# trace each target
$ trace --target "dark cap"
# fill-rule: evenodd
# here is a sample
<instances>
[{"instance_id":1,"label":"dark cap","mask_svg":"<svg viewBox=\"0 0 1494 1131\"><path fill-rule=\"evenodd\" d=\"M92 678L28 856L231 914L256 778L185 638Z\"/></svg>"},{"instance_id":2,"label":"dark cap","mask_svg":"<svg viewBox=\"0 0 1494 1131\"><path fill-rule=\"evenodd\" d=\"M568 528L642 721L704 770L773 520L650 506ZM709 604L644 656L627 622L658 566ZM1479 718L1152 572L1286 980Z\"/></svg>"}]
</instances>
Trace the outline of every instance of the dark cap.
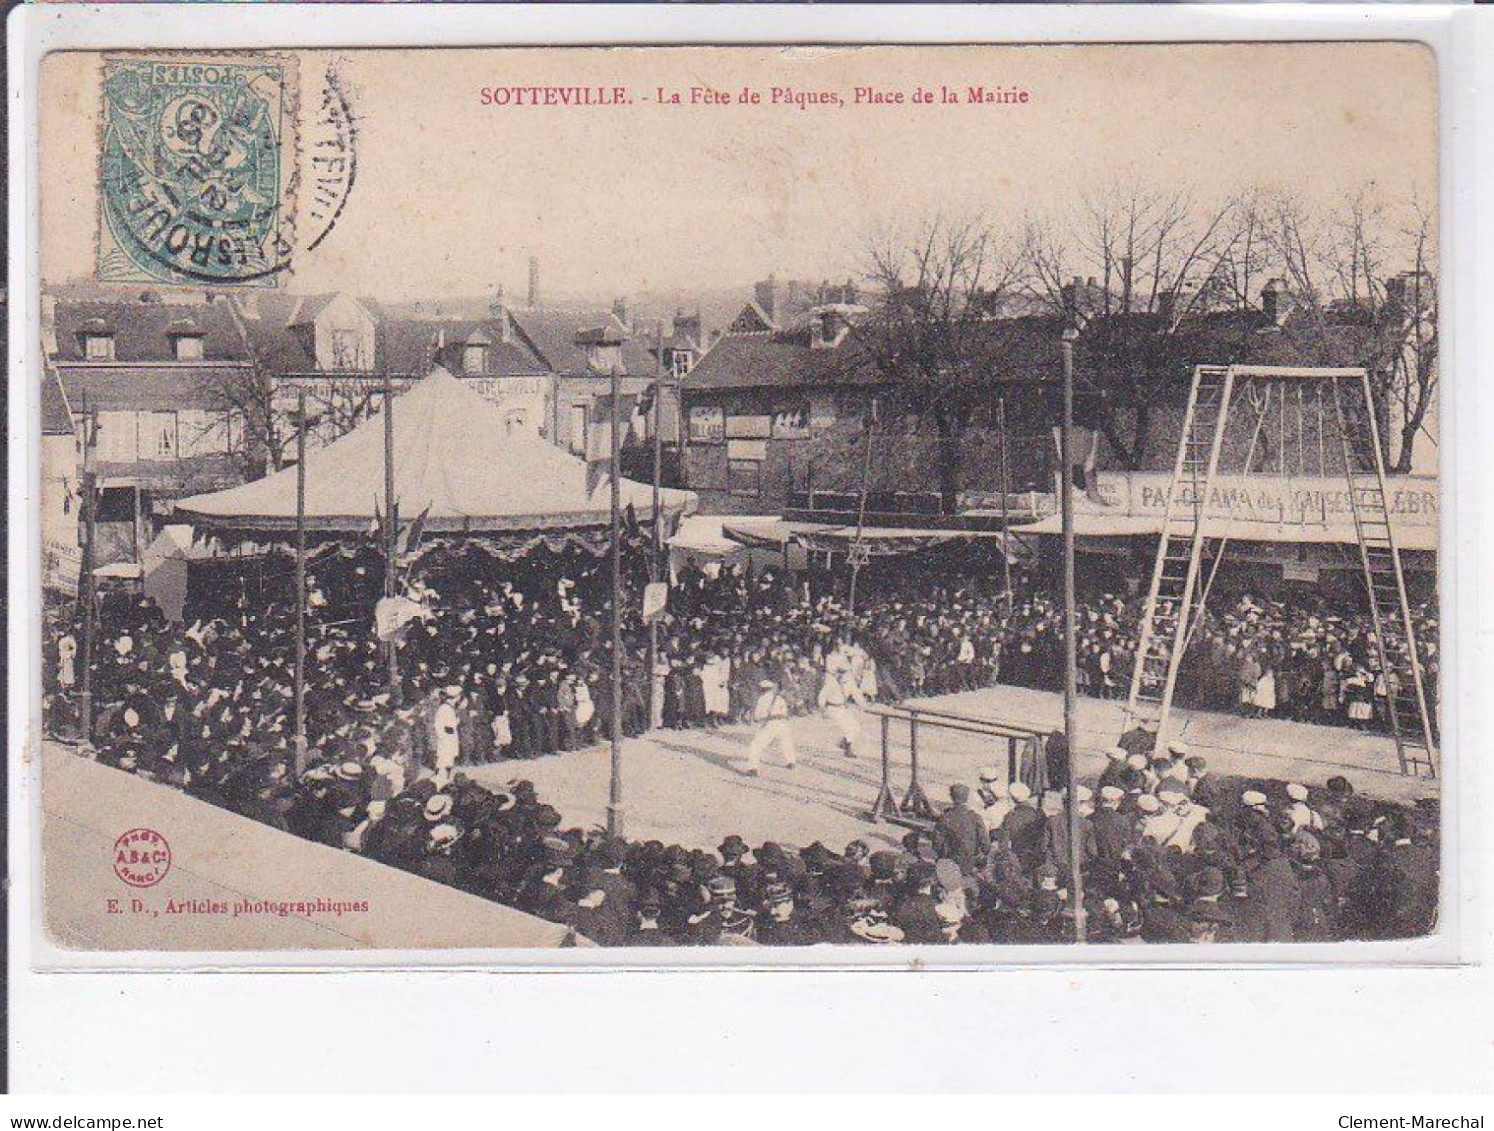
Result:
<instances>
[{"instance_id":1,"label":"dark cap","mask_svg":"<svg viewBox=\"0 0 1494 1131\"><path fill-rule=\"evenodd\" d=\"M1209 867L1199 871L1194 880L1194 896L1207 897L1219 896L1224 893L1226 885L1224 874L1221 870L1215 867Z\"/></svg>"}]
</instances>

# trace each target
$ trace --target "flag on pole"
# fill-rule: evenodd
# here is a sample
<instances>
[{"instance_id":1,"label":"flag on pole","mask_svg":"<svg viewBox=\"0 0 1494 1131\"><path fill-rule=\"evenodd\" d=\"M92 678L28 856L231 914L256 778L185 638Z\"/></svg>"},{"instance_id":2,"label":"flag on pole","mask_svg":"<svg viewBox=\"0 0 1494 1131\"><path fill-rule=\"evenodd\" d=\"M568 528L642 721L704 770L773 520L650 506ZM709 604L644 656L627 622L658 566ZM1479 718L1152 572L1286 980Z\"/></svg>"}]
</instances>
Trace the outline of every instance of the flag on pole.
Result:
<instances>
[{"instance_id":1,"label":"flag on pole","mask_svg":"<svg viewBox=\"0 0 1494 1131\"><path fill-rule=\"evenodd\" d=\"M600 394L593 399L588 413L586 436L587 488L588 496L606 478L611 476L612 415L613 411L611 394ZM619 397L618 416L621 426L619 447L628 439L637 399L637 394L624 394Z\"/></svg>"},{"instance_id":2,"label":"flag on pole","mask_svg":"<svg viewBox=\"0 0 1494 1131\"><path fill-rule=\"evenodd\" d=\"M643 596L642 617L645 624L652 624L661 618L667 607L668 584L664 582L653 582L646 585Z\"/></svg>"},{"instance_id":3,"label":"flag on pole","mask_svg":"<svg viewBox=\"0 0 1494 1131\"><path fill-rule=\"evenodd\" d=\"M406 626L414 619L428 619L432 611L424 604L402 596L382 597L375 605L375 633L380 643L387 643L393 640L402 640Z\"/></svg>"},{"instance_id":4,"label":"flag on pole","mask_svg":"<svg viewBox=\"0 0 1494 1131\"><path fill-rule=\"evenodd\" d=\"M1098 490L1097 461L1101 438L1098 430L1076 425L1072 430L1071 468L1065 469L1074 486L1083 490L1090 500L1100 505L1108 505ZM1060 428L1054 427L1052 432L1058 457L1062 461L1062 437Z\"/></svg>"}]
</instances>

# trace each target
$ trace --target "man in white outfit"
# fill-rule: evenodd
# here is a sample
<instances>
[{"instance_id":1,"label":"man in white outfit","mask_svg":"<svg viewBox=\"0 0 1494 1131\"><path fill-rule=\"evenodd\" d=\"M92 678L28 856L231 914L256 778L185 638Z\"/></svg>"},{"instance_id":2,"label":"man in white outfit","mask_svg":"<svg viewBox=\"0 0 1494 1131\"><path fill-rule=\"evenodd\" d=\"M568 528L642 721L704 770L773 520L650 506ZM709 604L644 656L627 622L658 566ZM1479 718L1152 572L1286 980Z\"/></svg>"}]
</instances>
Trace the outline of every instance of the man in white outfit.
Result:
<instances>
[{"instance_id":1,"label":"man in white outfit","mask_svg":"<svg viewBox=\"0 0 1494 1131\"><path fill-rule=\"evenodd\" d=\"M747 775L759 776L763 755L772 744L777 743L782 764L791 770L796 764L796 752L789 717L788 704L773 679L764 679L761 683L761 693L753 709L753 719L762 726L749 745Z\"/></svg>"},{"instance_id":2,"label":"man in white outfit","mask_svg":"<svg viewBox=\"0 0 1494 1131\"><path fill-rule=\"evenodd\" d=\"M827 657L824 679L817 701L827 717L835 723L841 734L840 744L845 757L856 758L856 747L859 737L859 721L851 709L851 702L861 706L864 702L860 688L852 678L849 659L843 647L839 647Z\"/></svg>"},{"instance_id":3,"label":"man in white outfit","mask_svg":"<svg viewBox=\"0 0 1494 1131\"><path fill-rule=\"evenodd\" d=\"M456 701L460 694L460 688L453 686L444 689L441 698L433 710L431 725L434 768L434 781L442 789L450 781L461 754L460 731L460 719L456 706Z\"/></svg>"}]
</instances>

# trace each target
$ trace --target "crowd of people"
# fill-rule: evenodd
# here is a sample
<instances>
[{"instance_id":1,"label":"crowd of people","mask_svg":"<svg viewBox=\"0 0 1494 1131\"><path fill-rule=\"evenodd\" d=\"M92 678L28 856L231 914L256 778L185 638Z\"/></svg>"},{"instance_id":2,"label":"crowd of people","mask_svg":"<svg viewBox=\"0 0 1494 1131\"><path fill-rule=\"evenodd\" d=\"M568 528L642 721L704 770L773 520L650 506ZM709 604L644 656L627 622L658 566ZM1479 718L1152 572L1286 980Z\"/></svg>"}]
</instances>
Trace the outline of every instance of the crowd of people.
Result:
<instances>
[{"instance_id":1,"label":"crowd of people","mask_svg":"<svg viewBox=\"0 0 1494 1131\"><path fill-rule=\"evenodd\" d=\"M1079 843L1088 937L1118 943L1315 941L1414 937L1433 929L1437 902L1437 807L1407 807L1360 798L1342 777L1317 790L1275 781L1245 781L1213 775L1203 760L1176 749L1152 761L1138 751L1120 751L1093 787L1079 788L1080 840L1072 843L1063 791L1037 796L993 767L976 783L951 787L949 805L930 827L910 830L898 846L876 849L861 839L835 850L817 842L800 848L771 842L753 846L729 834L713 852L562 827L561 816L522 779L490 790L456 770L427 772L395 793L381 766L354 761L319 767L297 785L263 783L254 795L253 814L301 834L568 925L594 943L611 946L856 943L1061 943L1074 938L1070 844Z\"/></svg>"},{"instance_id":2,"label":"crowd of people","mask_svg":"<svg viewBox=\"0 0 1494 1131\"><path fill-rule=\"evenodd\" d=\"M471 779L464 767L581 747L606 734L616 707L626 734L649 728L650 675L661 690L658 722L674 728L755 719L764 730L812 710L848 719L847 701L935 694L1002 683L1055 687L1060 656L1054 601L1028 581L1014 604L972 580L935 573L868 578L854 612L838 586L737 569L682 570L671 590L651 673L645 626L634 616L625 630L623 698L611 701L608 563L583 544L557 544L512 564L481 543L433 542L403 585L406 613L372 632L369 613L384 589L380 559L366 547L323 547L311 566L305 772L297 774L293 736L292 615L277 562L262 559L255 600L239 580L197 586L178 625L135 592L102 599L92 677L91 745L98 758L318 842L339 846L562 923L601 945L735 943L1061 941L1074 935L1067 797L1041 779L990 772L952 791L948 810L892 847L722 843L715 853L570 829L524 780L493 790ZM1226 780L1177 748L1153 762L1151 736L1132 734L1103 774L1077 791L1089 935L1110 942L1397 938L1429 931L1436 911L1436 806L1406 807L1359 798L1341 778L1318 790L1287 782ZM1293 717L1360 719L1343 705L1349 686L1376 662L1365 621L1315 600L1290 604L1237 593L1203 623L1183 702L1229 704ZM1081 618L1085 681L1091 693L1122 695L1138 601L1101 593L1087 596ZM78 738L79 630L60 618L49 635L46 720L55 733ZM1245 699L1250 663L1276 674L1274 699ZM635 555L625 575L625 600L635 609L648 572Z\"/></svg>"},{"instance_id":3,"label":"crowd of people","mask_svg":"<svg viewBox=\"0 0 1494 1131\"><path fill-rule=\"evenodd\" d=\"M757 694L758 679L765 671L778 681L794 710L815 707L816 673L837 638L851 637L867 650L873 677L867 689L891 699L956 692L1003 684L1052 690L1062 686L1063 645L1060 600L1029 579L1019 579L1017 599L958 574L899 570L864 592L854 612L839 588L785 590L771 570L753 576L742 570L686 571L671 597L678 609L666 654L668 678L682 690L667 701L665 725L701 725L717 714L746 719ZM1236 586L1209 601L1192 639L1173 702L1181 706L1365 728L1389 729L1389 690L1368 610L1312 590L1268 598ZM1145 599L1111 592L1080 593L1078 612L1079 693L1105 698L1127 696ZM1430 715L1436 717L1438 674L1436 605L1424 600L1412 610ZM695 687L725 684L730 702L724 711L711 711ZM1386 641L1393 655L1402 645L1398 633Z\"/></svg>"}]
</instances>

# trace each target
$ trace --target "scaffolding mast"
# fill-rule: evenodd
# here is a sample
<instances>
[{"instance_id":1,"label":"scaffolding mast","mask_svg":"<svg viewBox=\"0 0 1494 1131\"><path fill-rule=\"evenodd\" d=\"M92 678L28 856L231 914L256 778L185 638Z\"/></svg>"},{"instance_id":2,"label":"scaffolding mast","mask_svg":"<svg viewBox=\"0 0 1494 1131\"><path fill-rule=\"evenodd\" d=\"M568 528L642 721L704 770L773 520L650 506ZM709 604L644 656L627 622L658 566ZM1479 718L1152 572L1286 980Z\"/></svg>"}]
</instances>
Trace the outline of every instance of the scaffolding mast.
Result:
<instances>
[{"instance_id":1,"label":"scaffolding mast","mask_svg":"<svg viewBox=\"0 0 1494 1131\"><path fill-rule=\"evenodd\" d=\"M1198 624L1226 542L1222 530L1206 584L1202 578L1202 561L1209 534L1205 511L1220 462L1232 406L1248 388L1257 413L1242 474L1253 474L1254 457L1274 392L1280 402L1278 473L1286 473L1288 388L1296 385L1298 473L1302 472L1307 399L1300 394L1304 384L1316 385L1319 474L1345 478L1374 632L1374 647L1385 689L1388 718L1402 774L1435 777L1437 769L1436 740L1399 550L1392 535L1379 430L1367 374L1363 369L1250 366L1197 366L1194 373L1146 602L1127 704L1128 725L1155 723L1155 745L1163 745L1182 660ZM1342 468L1329 469L1325 433L1330 405L1341 451Z\"/></svg>"}]
</instances>

